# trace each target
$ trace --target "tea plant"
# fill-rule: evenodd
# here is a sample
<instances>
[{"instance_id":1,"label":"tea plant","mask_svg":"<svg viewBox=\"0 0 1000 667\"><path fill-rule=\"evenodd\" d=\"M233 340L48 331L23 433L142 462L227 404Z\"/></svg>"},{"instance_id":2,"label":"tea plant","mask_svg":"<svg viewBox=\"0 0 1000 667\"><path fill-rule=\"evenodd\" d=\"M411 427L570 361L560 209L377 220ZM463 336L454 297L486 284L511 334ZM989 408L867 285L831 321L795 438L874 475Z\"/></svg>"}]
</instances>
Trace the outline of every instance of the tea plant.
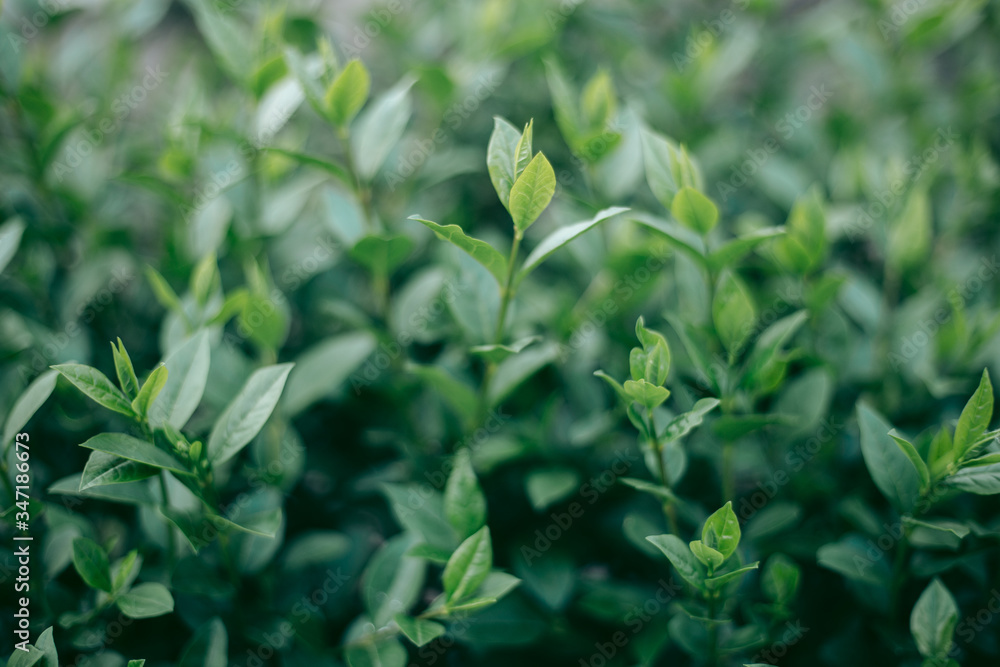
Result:
<instances>
[{"instance_id":1,"label":"tea plant","mask_svg":"<svg viewBox=\"0 0 1000 667\"><path fill-rule=\"evenodd\" d=\"M13 621L0 650L10 666L351 667L425 665L820 665L966 667L996 664L1000 458L991 381L998 360L997 217L998 11L993 3L556 3L550 2L282 3L151 0L65 4L10 0L0 15L0 605Z\"/></svg>"}]
</instances>

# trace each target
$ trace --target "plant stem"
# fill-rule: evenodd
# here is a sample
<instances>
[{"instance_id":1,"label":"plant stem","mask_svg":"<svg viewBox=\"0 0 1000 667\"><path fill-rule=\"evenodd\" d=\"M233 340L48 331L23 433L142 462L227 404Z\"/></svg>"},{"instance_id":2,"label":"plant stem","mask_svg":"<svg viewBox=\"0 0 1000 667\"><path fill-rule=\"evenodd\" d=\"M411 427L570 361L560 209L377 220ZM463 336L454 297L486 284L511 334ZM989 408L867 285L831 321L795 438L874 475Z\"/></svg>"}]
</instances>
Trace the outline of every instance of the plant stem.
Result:
<instances>
[{"instance_id":1,"label":"plant stem","mask_svg":"<svg viewBox=\"0 0 1000 667\"><path fill-rule=\"evenodd\" d=\"M168 522L166 524L167 529L168 549L167 558L168 570L172 570L173 568L176 551L175 532L174 525ZM159 477L159 481L162 497L162 506L164 510L169 509L169 497L166 479L167 472L161 470Z\"/></svg>"},{"instance_id":2,"label":"plant stem","mask_svg":"<svg viewBox=\"0 0 1000 667\"><path fill-rule=\"evenodd\" d=\"M718 648L718 628L716 623L717 605L717 601L716 592L709 593L708 604L708 610L710 621L708 632L709 654L708 664L712 667L716 667L720 664Z\"/></svg>"},{"instance_id":3,"label":"plant stem","mask_svg":"<svg viewBox=\"0 0 1000 667\"><path fill-rule=\"evenodd\" d=\"M672 487L669 480L663 455L663 444L659 439L656 425L654 412L650 409L649 414L649 426L652 437L652 444L657 460L658 471L661 479L661 483L666 490L672 492ZM664 499L662 506L664 514L667 520L671 533L679 536L680 531L675 507L670 499Z\"/></svg>"},{"instance_id":4,"label":"plant stem","mask_svg":"<svg viewBox=\"0 0 1000 667\"><path fill-rule=\"evenodd\" d=\"M502 344L506 318L510 304L514 295L513 282L516 260L522 236L520 231L515 230L514 236L508 260L508 264L507 273L504 284L501 289L501 302L494 339L495 344Z\"/></svg>"}]
</instances>

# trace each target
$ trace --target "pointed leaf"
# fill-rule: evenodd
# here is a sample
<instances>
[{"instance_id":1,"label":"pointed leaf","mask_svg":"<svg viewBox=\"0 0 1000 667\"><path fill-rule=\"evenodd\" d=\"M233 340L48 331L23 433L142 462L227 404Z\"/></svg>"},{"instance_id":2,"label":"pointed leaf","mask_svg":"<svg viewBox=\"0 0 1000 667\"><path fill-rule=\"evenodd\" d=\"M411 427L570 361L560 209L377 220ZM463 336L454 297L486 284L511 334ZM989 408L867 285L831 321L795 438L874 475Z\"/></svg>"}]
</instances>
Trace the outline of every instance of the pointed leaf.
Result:
<instances>
[{"instance_id":1,"label":"pointed leaf","mask_svg":"<svg viewBox=\"0 0 1000 667\"><path fill-rule=\"evenodd\" d=\"M86 395L101 405L109 409L134 418L135 414L126 396L102 373L96 369L85 365L75 364L62 364L53 367Z\"/></svg>"},{"instance_id":2,"label":"pointed leaf","mask_svg":"<svg viewBox=\"0 0 1000 667\"><path fill-rule=\"evenodd\" d=\"M207 448L208 459L216 463L221 463L231 458L250 442L258 433L270 416L280 397L287 377L294 365L285 363L266 367L253 372L240 391L216 422L208 439Z\"/></svg>"},{"instance_id":3,"label":"pointed leaf","mask_svg":"<svg viewBox=\"0 0 1000 667\"><path fill-rule=\"evenodd\" d=\"M523 233L530 225L534 223L549 204L555 192L556 184L555 174L550 164L543 154L539 152L535 156L517 179L511 189L509 208L517 233Z\"/></svg>"},{"instance_id":4,"label":"pointed leaf","mask_svg":"<svg viewBox=\"0 0 1000 667\"><path fill-rule=\"evenodd\" d=\"M459 602L476 591L486 578L492 567L492 545L489 528L485 526L463 541L450 558L442 576L447 602Z\"/></svg>"},{"instance_id":5,"label":"pointed leaf","mask_svg":"<svg viewBox=\"0 0 1000 667\"><path fill-rule=\"evenodd\" d=\"M563 227L550 234L537 245L528 256L518 273L515 284L522 280L557 250L609 218L629 210L624 207L611 207L598 212L592 219Z\"/></svg>"},{"instance_id":6,"label":"pointed leaf","mask_svg":"<svg viewBox=\"0 0 1000 667\"><path fill-rule=\"evenodd\" d=\"M507 266L507 260L501 253L485 242L466 235L464 231L457 225L452 224L443 226L415 215L408 219L419 221L433 231L441 238L452 243L464 251L488 270L502 286L506 280Z\"/></svg>"},{"instance_id":7,"label":"pointed leaf","mask_svg":"<svg viewBox=\"0 0 1000 667\"><path fill-rule=\"evenodd\" d=\"M93 437L80 445L82 447L103 452L144 464L182 474L191 474L182 463L170 454L143 440L121 433L104 433Z\"/></svg>"}]
</instances>

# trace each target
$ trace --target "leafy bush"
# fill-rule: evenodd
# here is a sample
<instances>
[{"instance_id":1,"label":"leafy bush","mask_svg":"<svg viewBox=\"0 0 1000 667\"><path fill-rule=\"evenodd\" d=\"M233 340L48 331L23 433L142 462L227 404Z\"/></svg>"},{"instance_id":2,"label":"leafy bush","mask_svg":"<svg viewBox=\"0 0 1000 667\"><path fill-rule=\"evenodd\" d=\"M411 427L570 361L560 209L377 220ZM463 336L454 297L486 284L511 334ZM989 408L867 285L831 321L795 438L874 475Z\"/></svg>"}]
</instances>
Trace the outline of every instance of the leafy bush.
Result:
<instances>
[{"instance_id":1,"label":"leafy bush","mask_svg":"<svg viewBox=\"0 0 1000 667\"><path fill-rule=\"evenodd\" d=\"M994 665L999 656L1000 429L991 429L1000 345L997 277L1000 95L995 2L699 3L458 2L354 4L107 0L91 4L8 2L0 19L3 211L0 231L3 615L14 620L1 648L9 666L438 665L685 665Z\"/></svg>"}]
</instances>

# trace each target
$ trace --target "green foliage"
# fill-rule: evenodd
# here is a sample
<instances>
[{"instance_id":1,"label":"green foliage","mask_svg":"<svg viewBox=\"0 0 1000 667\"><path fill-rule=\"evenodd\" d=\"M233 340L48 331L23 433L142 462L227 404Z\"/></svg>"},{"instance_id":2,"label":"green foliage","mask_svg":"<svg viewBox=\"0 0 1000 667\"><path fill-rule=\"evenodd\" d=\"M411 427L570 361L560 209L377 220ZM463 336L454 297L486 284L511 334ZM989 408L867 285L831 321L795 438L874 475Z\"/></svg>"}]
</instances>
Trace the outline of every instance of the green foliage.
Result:
<instances>
[{"instance_id":1,"label":"green foliage","mask_svg":"<svg viewBox=\"0 0 1000 667\"><path fill-rule=\"evenodd\" d=\"M0 559L6 572L1 611L15 622L9 667L298 665L404 667L421 664L731 667L746 664L958 667L998 663L993 614L997 578L1000 433L993 416L1000 318L997 133L1000 12L991 3L671 3L443 2L348 5L150 1L135 3L4 3L0 21L0 398Z\"/></svg>"}]
</instances>

